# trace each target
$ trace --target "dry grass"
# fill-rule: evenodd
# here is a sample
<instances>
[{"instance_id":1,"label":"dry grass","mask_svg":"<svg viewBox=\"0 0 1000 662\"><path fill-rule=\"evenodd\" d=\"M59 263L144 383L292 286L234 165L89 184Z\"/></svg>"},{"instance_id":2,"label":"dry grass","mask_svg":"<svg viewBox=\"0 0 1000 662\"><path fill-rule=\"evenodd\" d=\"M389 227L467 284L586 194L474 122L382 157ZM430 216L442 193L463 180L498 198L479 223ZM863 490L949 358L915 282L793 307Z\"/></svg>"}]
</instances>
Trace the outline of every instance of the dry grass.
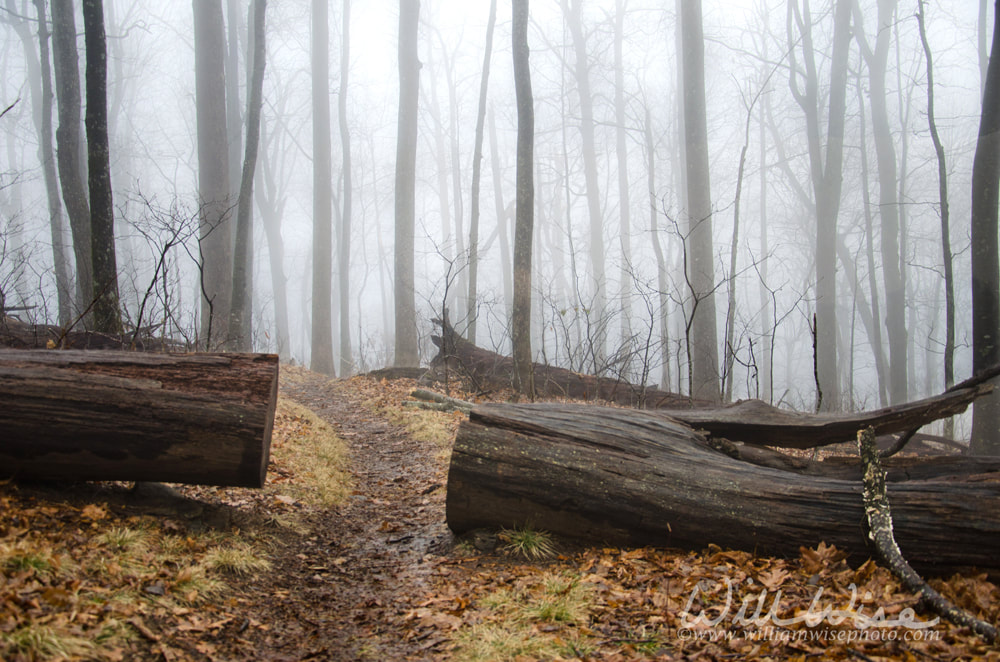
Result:
<instances>
[{"instance_id":1,"label":"dry grass","mask_svg":"<svg viewBox=\"0 0 1000 662\"><path fill-rule=\"evenodd\" d=\"M346 445L336 434L333 429L309 409L285 398L279 397L272 436L271 456L275 465L293 476L293 482L273 482L268 488L278 494L287 494L309 505L325 508L341 503L351 491L351 482L348 467L349 458Z\"/></svg>"}]
</instances>

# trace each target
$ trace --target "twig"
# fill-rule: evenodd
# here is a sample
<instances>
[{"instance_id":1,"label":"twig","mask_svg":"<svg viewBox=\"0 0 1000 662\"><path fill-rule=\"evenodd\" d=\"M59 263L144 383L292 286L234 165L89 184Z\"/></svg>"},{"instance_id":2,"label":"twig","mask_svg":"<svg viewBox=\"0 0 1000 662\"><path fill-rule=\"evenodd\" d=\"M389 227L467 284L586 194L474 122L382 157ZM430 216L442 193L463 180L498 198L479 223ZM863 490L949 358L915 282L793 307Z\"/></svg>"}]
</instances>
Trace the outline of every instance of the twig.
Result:
<instances>
[{"instance_id":1,"label":"twig","mask_svg":"<svg viewBox=\"0 0 1000 662\"><path fill-rule=\"evenodd\" d=\"M976 618L968 612L957 607L925 582L904 558L894 538L892 517L886 493L885 474L882 469L876 445L874 428L868 427L858 432L857 441L863 467L863 499L869 538L875 546L876 550L892 572L907 589L917 594L933 611L959 626L967 627L990 643L1000 641L1000 633L995 626Z\"/></svg>"}]
</instances>

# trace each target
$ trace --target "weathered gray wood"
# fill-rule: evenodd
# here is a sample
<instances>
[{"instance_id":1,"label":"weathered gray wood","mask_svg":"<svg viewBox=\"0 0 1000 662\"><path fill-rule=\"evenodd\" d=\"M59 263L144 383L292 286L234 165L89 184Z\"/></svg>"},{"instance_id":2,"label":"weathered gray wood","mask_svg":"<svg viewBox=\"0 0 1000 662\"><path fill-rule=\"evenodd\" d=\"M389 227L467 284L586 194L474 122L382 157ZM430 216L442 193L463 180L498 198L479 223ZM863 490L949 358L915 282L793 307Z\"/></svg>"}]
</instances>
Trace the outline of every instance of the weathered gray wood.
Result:
<instances>
[{"instance_id":1,"label":"weathered gray wood","mask_svg":"<svg viewBox=\"0 0 1000 662\"><path fill-rule=\"evenodd\" d=\"M588 406L521 405L478 405L458 431L448 478L447 522L454 531L526 524L565 536L617 544L648 544L700 549L710 543L768 554L797 555L800 545L812 546L824 541L848 552L860 561L869 555L865 541L860 467L851 479L844 467L834 470L835 478L790 461L787 470L745 462L710 447L706 438L690 427L659 412ZM936 458L922 459L919 471L910 459L897 471L887 462L897 535L901 548L914 565L937 573L971 565L997 572L1000 562L1000 460L983 458L960 463L950 462L934 477ZM920 480L905 480L909 471L930 477Z\"/></svg>"},{"instance_id":2,"label":"weathered gray wood","mask_svg":"<svg viewBox=\"0 0 1000 662\"><path fill-rule=\"evenodd\" d=\"M0 474L5 476L91 480L134 480L259 487L264 484L277 396L278 359L276 355L248 354L157 354L103 351L0 350Z\"/></svg>"},{"instance_id":3,"label":"weathered gray wood","mask_svg":"<svg viewBox=\"0 0 1000 662\"><path fill-rule=\"evenodd\" d=\"M903 432L920 427L928 423L963 412L972 401L991 390L991 385L982 384L947 392L925 399L872 411L858 413L812 414L779 409L758 400L746 400L725 407L694 409L661 409L667 414L713 436L752 444L801 449L852 441L860 428L873 427L877 435Z\"/></svg>"}]
</instances>

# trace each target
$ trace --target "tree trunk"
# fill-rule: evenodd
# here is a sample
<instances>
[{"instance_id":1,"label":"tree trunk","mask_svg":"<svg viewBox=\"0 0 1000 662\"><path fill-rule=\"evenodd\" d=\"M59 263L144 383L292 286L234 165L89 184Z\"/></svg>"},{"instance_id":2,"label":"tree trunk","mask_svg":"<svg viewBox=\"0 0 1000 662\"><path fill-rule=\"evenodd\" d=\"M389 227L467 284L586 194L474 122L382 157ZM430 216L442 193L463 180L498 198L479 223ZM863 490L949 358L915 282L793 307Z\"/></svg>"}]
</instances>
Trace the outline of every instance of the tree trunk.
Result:
<instances>
[{"instance_id":1,"label":"tree trunk","mask_svg":"<svg viewBox=\"0 0 1000 662\"><path fill-rule=\"evenodd\" d=\"M486 35L486 43L481 76L472 168L471 203L469 234L469 285L466 306L468 314L468 322L466 338L472 344L476 344L476 338L478 311L478 282L480 199L480 188L483 154L484 127L486 114L486 105L493 37L496 20L497 6L496 0L491 0Z\"/></svg>"},{"instance_id":2,"label":"tree trunk","mask_svg":"<svg viewBox=\"0 0 1000 662\"><path fill-rule=\"evenodd\" d=\"M926 34L924 5L923 0L918 0L918 25L922 46L926 61L927 83L927 114L929 129L936 155L938 170L939 193L938 197L941 222L941 237L945 293L945 337L943 363L945 387L950 387L954 381L955 325L955 303L953 261L950 237L950 220L946 162L944 148L937 129L934 105L934 90L933 61ZM952 421L946 421L946 427L953 428Z\"/></svg>"},{"instance_id":3,"label":"tree trunk","mask_svg":"<svg viewBox=\"0 0 1000 662\"><path fill-rule=\"evenodd\" d=\"M338 95L338 114L342 150L343 204L339 242L338 266L339 270L340 308L340 377L350 376L354 371L351 342L350 289L351 245L352 221L352 197L353 191L350 129L347 114L347 93L350 68L350 0L343 0L341 65L340 76L340 87Z\"/></svg>"},{"instance_id":4,"label":"tree trunk","mask_svg":"<svg viewBox=\"0 0 1000 662\"><path fill-rule=\"evenodd\" d=\"M579 102L581 146L585 181L585 191L589 223L589 254L594 287L593 302L587 315L591 331L587 339L595 373L603 373L606 368L608 318L606 308L607 293L604 227L597 161L597 151L594 130L593 94L591 90L589 56L581 15L583 0L560 0L571 38L574 55L573 73Z\"/></svg>"},{"instance_id":5,"label":"tree trunk","mask_svg":"<svg viewBox=\"0 0 1000 662\"><path fill-rule=\"evenodd\" d=\"M900 266L899 232L900 226L899 204L897 194L897 163L886 104L887 98L885 78L895 4L895 0L878 0L877 34L875 48L871 49L864 34L860 6L854 2L855 33L869 70L872 125L878 168L882 265L886 302L886 321L889 349L889 397L891 405L906 401L908 388L907 371L907 343L905 321L905 293Z\"/></svg>"},{"instance_id":6,"label":"tree trunk","mask_svg":"<svg viewBox=\"0 0 1000 662\"><path fill-rule=\"evenodd\" d=\"M842 406L837 364L836 291L835 253L829 249L835 243L842 185L844 122L846 102L846 79L850 40L851 0L837 0L834 10L834 27L830 77L829 109L825 156L820 140L819 83L812 38L813 20L807 1L800 10L797 2L789 3L788 16L789 59L791 72L789 83L793 96L805 113L809 146L810 168L814 194L813 200L816 216L815 262L816 266L816 335L815 346L817 381L817 410L834 411ZM803 54L804 71L799 70L795 56L800 41ZM797 42L793 33L793 23L802 37Z\"/></svg>"},{"instance_id":7,"label":"tree trunk","mask_svg":"<svg viewBox=\"0 0 1000 662\"><path fill-rule=\"evenodd\" d=\"M284 203L284 198L279 190L272 164L275 160L282 144L277 134L271 138L275 143L276 152L272 153L269 146L266 122L262 122L261 129L264 148L260 165L256 170L257 183L254 191L268 245L268 251L274 306L277 351L282 362L291 358L290 343L290 333L288 317L287 280L284 267L283 240L281 233L281 213Z\"/></svg>"},{"instance_id":8,"label":"tree trunk","mask_svg":"<svg viewBox=\"0 0 1000 662\"><path fill-rule=\"evenodd\" d=\"M5 476L52 479L157 481L261 487L264 483L277 395L278 364L276 355L151 354L124 352L1 350L0 355L0 429L4 429L4 443L0 448L0 465Z\"/></svg>"},{"instance_id":9,"label":"tree trunk","mask_svg":"<svg viewBox=\"0 0 1000 662\"><path fill-rule=\"evenodd\" d=\"M418 123L419 73L421 65L418 56L419 0L400 0L398 61L400 92L397 128L397 147L395 181L395 256L394 260L395 308L395 351L394 366L399 367L413 367L419 363L419 354L416 319L414 256L416 159Z\"/></svg>"},{"instance_id":10,"label":"tree trunk","mask_svg":"<svg viewBox=\"0 0 1000 662\"><path fill-rule=\"evenodd\" d=\"M233 290L231 302L230 321L231 338L230 349L236 351L249 351L252 347L252 317L251 298L253 269L252 248L252 219L253 185L259 147L263 81L266 55L265 40L265 26L266 0L252 0L253 22L250 55L251 83L247 99L245 156L242 167L237 211L233 271Z\"/></svg>"},{"instance_id":11,"label":"tree trunk","mask_svg":"<svg viewBox=\"0 0 1000 662\"><path fill-rule=\"evenodd\" d=\"M49 214L49 224L56 284L58 317L60 325L67 326L72 322L71 316L73 293L71 270L66 253L64 222L52 142L52 114L53 94L52 90L48 24L43 0L34 0L38 23L38 55L35 51L36 45L28 18L19 14L12 0L6 0L7 14L5 19L15 31L24 48L33 121L38 137L38 157L44 176Z\"/></svg>"},{"instance_id":12,"label":"tree trunk","mask_svg":"<svg viewBox=\"0 0 1000 662\"><path fill-rule=\"evenodd\" d=\"M679 3L682 45L683 105L687 183L687 203L685 237L686 277L689 293L692 299L688 333L691 397L718 402L721 396L717 341L711 196L704 80L704 47L701 0L684 0Z\"/></svg>"},{"instance_id":13,"label":"tree trunk","mask_svg":"<svg viewBox=\"0 0 1000 662\"><path fill-rule=\"evenodd\" d=\"M982 113L977 145L973 164L971 238L973 329L973 371L977 372L1000 360L1000 258L998 254L998 204L1000 200L1000 11L996 11L994 33L982 107ZM980 401L974 407L973 425L970 449L973 453L1000 455L1000 392L996 392ZM996 4L1000 10L1000 0Z\"/></svg>"},{"instance_id":14,"label":"tree trunk","mask_svg":"<svg viewBox=\"0 0 1000 662\"><path fill-rule=\"evenodd\" d=\"M96 331L113 334L121 332L122 325L119 303L119 293L114 228L114 210L111 184L110 157L107 116L107 61L103 6L103 0L83 0L83 12L86 52L86 116L85 120L88 148L88 171L91 217L91 254L93 267L94 325Z\"/></svg>"},{"instance_id":15,"label":"tree trunk","mask_svg":"<svg viewBox=\"0 0 1000 662\"><path fill-rule=\"evenodd\" d=\"M313 214L311 369L330 376L335 374L333 354L332 317L332 244L333 240L331 138L329 88L329 0L312 0L312 37L311 48L312 64Z\"/></svg>"},{"instance_id":16,"label":"tree trunk","mask_svg":"<svg viewBox=\"0 0 1000 662\"><path fill-rule=\"evenodd\" d=\"M225 83L225 38L221 0L193 0L194 41L195 48L200 233L199 238L201 277L201 340L204 347L224 346L229 337L229 311L232 294L233 235L230 213L229 165L227 131Z\"/></svg>"},{"instance_id":17,"label":"tree trunk","mask_svg":"<svg viewBox=\"0 0 1000 662\"><path fill-rule=\"evenodd\" d=\"M52 0L54 76L57 91L58 125L56 132L56 155L62 193L69 220L76 266L76 277L79 290L76 311L78 315L89 307L93 299L93 271L91 253L91 228L90 211L84 175L81 170L83 145L80 128L81 122L81 97L77 45L77 35L73 3L69 0Z\"/></svg>"},{"instance_id":18,"label":"tree trunk","mask_svg":"<svg viewBox=\"0 0 1000 662\"><path fill-rule=\"evenodd\" d=\"M735 458L710 446L699 432L659 413L588 406L523 405L478 405L459 429L450 465L446 504L448 526L458 534L479 527L531 526L569 537L609 544L652 545L699 549L711 544L773 555L797 555L800 547L827 542L849 553L856 563L869 556L862 524L861 469L853 459L850 466L824 467L828 464L785 457L784 469ZM887 462L897 539L913 565L943 575L969 565L992 571L1000 570L1000 472L1000 461L934 457L924 461L902 460Z\"/></svg>"},{"instance_id":19,"label":"tree trunk","mask_svg":"<svg viewBox=\"0 0 1000 662\"><path fill-rule=\"evenodd\" d=\"M531 342L531 302L534 201L533 157L534 137L534 115L527 36L529 17L528 0L513 0L512 14L513 20L512 45L517 118L516 215L513 268L514 281L511 323L514 387L519 393L534 398L535 390L533 380Z\"/></svg>"}]
</instances>

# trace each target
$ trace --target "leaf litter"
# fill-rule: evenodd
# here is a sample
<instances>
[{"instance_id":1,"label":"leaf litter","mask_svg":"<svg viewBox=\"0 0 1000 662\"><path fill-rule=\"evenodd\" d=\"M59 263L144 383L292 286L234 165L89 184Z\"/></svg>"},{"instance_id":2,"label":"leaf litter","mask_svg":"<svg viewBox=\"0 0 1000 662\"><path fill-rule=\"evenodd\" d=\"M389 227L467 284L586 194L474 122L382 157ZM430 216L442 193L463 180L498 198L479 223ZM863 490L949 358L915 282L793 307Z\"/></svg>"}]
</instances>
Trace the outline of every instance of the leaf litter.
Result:
<instances>
[{"instance_id":1,"label":"leaf litter","mask_svg":"<svg viewBox=\"0 0 1000 662\"><path fill-rule=\"evenodd\" d=\"M517 540L540 538L554 547L554 556L511 551L511 532L477 532L456 540L443 522L449 448L463 415L402 407L416 382L359 377L334 381L301 368L283 367L267 485L263 490L185 486L136 490L126 483L0 483L0 659L18 661L67 659L124 660L713 660L749 659L920 660L1000 660L1000 651L945 621L925 628L934 617L884 569L870 560L854 568L836 548L822 544L802 548L798 559L771 558L711 546L697 552L655 548L586 547L525 528ZM968 574L932 580L932 585L963 608L992 623L1000 621L1000 590L984 575ZM458 385L448 395L476 400Z\"/></svg>"}]
</instances>

